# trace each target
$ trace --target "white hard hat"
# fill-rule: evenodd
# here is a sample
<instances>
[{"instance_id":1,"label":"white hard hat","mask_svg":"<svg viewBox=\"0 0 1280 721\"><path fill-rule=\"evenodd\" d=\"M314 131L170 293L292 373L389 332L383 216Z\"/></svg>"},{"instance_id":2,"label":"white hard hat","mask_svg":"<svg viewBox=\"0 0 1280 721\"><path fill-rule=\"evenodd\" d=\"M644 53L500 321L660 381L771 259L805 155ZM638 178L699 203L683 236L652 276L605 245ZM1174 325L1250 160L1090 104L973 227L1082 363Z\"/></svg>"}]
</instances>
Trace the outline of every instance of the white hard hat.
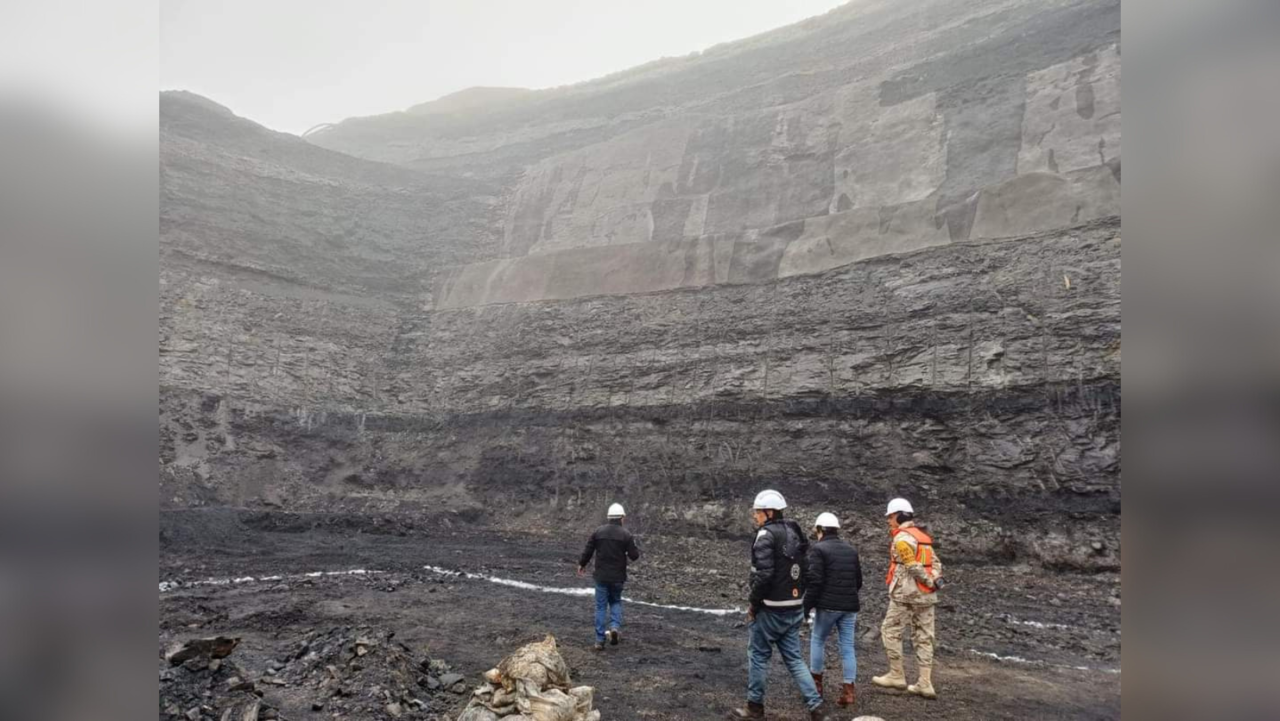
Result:
<instances>
[{"instance_id":1,"label":"white hard hat","mask_svg":"<svg viewBox=\"0 0 1280 721\"><path fill-rule=\"evenodd\" d=\"M786 508L786 502L782 494L775 490L764 490L757 494L754 500L753 506L753 510L781 510Z\"/></svg>"},{"instance_id":2,"label":"white hard hat","mask_svg":"<svg viewBox=\"0 0 1280 721\"><path fill-rule=\"evenodd\" d=\"M840 528L840 524L838 519L833 513L827 512L822 512L817 518L814 524L814 528Z\"/></svg>"},{"instance_id":3,"label":"white hard hat","mask_svg":"<svg viewBox=\"0 0 1280 721\"><path fill-rule=\"evenodd\" d=\"M887 509L885 515L888 516L899 512L914 513L913 508L910 502L903 498L895 498L888 503Z\"/></svg>"},{"instance_id":4,"label":"white hard hat","mask_svg":"<svg viewBox=\"0 0 1280 721\"><path fill-rule=\"evenodd\" d=\"M622 505L614 502L609 508L607 514L607 518L620 518L626 516L625 511Z\"/></svg>"}]
</instances>

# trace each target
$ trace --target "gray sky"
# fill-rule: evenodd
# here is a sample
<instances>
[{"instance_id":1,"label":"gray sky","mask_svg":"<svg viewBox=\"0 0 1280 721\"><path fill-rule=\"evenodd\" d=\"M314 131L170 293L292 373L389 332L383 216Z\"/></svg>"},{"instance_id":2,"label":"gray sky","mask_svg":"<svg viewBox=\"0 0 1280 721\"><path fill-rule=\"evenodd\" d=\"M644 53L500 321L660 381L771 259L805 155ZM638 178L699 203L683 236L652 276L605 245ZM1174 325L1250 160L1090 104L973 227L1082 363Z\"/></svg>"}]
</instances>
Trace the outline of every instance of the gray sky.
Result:
<instances>
[{"instance_id":1,"label":"gray sky","mask_svg":"<svg viewBox=\"0 0 1280 721\"><path fill-rule=\"evenodd\" d=\"M157 100L153 81L157 51L156 4L147 0L115 0L99 2L82 0L0 0L0 101L16 101L57 108L79 119L121 130L154 134L157 123Z\"/></svg>"},{"instance_id":2,"label":"gray sky","mask_svg":"<svg viewBox=\"0 0 1280 721\"><path fill-rule=\"evenodd\" d=\"M476 85L543 88L583 81L666 56L678 56L796 22L843 4L844 0L335 0L162 0L160 8L160 88L191 90L230 107L235 112L277 130L299 133L318 123L393 111Z\"/></svg>"}]
</instances>

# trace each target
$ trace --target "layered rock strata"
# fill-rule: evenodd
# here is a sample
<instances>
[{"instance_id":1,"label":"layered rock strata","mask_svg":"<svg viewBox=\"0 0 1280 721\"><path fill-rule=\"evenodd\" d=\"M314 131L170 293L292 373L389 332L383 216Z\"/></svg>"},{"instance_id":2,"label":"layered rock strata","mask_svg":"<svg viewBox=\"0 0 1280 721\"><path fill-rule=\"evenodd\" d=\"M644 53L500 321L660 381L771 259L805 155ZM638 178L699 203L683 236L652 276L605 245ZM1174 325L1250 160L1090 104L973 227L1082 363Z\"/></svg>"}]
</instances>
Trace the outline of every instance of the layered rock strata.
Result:
<instances>
[{"instance_id":1,"label":"layered rock strata","mask_svg":"<svg viewBox=\"0 0 1280 721\"><path fill-rule=\"evenodd\" d=\"M655 530L734 530L743 522L737 507L764 483L782 489L802 513L821 506L863 515L896 493L914 498L962 558L1034 560L1050 566L1095 569L1118 565L1120 489L1120 60L1118 3L1101 0L860 3L773 33L558 91L472 93L401 114L342 122L302 139L272 133L203 99L176 93L161 97L160 450L162 504L270 506L298 510L457 512L481 522L495 502L535 517L580 513L620 497Z\"/></svg>"}]
</instances>

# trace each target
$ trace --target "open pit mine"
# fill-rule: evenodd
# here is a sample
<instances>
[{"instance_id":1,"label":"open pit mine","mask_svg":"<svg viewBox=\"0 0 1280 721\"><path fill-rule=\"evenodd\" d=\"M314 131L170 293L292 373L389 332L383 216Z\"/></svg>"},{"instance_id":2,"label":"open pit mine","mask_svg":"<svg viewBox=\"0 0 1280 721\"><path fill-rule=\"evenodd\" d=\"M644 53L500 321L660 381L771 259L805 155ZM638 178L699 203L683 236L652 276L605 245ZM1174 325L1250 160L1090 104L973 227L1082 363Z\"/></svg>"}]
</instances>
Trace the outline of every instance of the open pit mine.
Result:
<instances>
[{"instance_id":1,"label":"open pit mine","mask_svg":"<svg viewBox=\"0 0 1280 721\"><path fill-rule=\"evenodd\" d=\"M1108 0L857 0L825 15L740 41L555 90L476 88L388 115L345 119L297 136L271 131L207 98L180 91L160 94L159 717L191 719L458 719L494 665L521 647L553 634L573 686L593 688L592 707L604 721L721 718L745 693L751 498L765 487L782 491L801 525L830 510L860 550L867 579L858 621L859 703L835 719L1091 719L1120 717L1121 261L1120 2ZM888 554L883 505L897 495L911 499L946 561L947 584L937 609L936 701L877 688L868 679L886 666L879 635ZM591 581L575 576L579 550L612 502L621 502L645 555L630 568L625 644L593 653ZM782 668L774 663L769 719L809 718Z\"/></svg>"}]
</instances>

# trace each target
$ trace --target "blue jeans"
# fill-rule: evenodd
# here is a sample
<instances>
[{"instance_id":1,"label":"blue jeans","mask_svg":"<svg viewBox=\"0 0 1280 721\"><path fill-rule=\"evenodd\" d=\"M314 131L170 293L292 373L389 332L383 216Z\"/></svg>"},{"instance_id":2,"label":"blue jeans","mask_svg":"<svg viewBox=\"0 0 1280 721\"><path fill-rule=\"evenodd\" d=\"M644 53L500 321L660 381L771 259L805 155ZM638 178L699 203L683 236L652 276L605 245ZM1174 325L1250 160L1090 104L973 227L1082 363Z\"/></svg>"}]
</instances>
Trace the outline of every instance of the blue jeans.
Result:
<instances>
[{"instance_id":1,"label":"blue jeans","mask_svg":"<svg viewBox=\"0 0 1280 721\"><path fill-rule=\"evenodd\" d=\"M854 683L856 678L856 661L855 638L856 612L842 612L817 609L810 641L810 666L814 673L823 673L824 666L825 641L833 630L837 630L839 651L840 652L844 683Z\"/></svg>"},{"instance_id":2,"label":"blue jeans","mask_svg":"<svg viewBox=\"0 0 1280 721\"><path fill-rule=\"evenodd\" d=\"M603 643L606 636L606 618L608 617L609 624L608 628L620 630L622 625L622 601L623 583L603 583L597 582L595 589L595 600L596 604L595 623L596 636L597 642Z\"/></svg>"},{"instance_id":3,"label":"blue jeans","mask_svg":"<svg viewBox=\"0 0 1280 721\"><path fill-rule=\"evenodd\" d=\"M748 651L749 669L747 701L763 704L772 649L775 645L786 667L800 690L807 708L812 710L821 704L821 698L802 656L800 631L804 616L800 608L786 611L769 611L761 609L751 624Z\"/></svg>"}]
</instances>

